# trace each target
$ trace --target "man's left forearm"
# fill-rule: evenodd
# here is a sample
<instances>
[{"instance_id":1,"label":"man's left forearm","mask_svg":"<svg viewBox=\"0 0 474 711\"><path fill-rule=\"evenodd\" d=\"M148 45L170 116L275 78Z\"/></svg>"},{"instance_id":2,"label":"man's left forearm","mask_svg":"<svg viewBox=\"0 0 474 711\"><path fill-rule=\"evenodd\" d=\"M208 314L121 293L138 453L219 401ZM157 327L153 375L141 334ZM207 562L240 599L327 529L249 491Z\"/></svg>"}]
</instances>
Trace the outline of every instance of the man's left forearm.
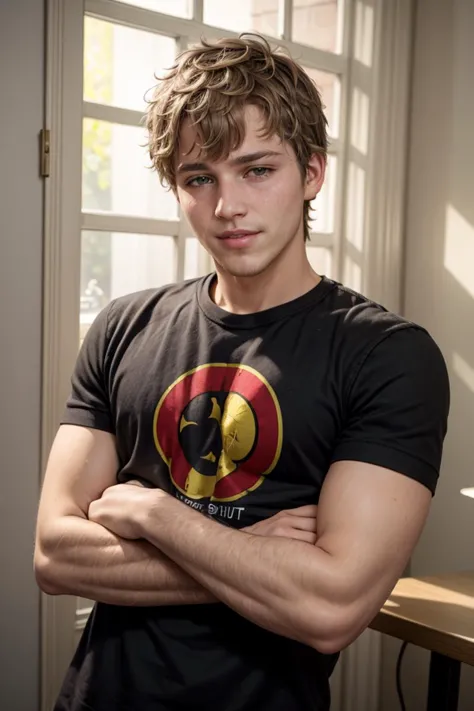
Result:
<instances>
[{"instance_id":1,"label":"man's left forearm","mask_svg":"<svg viewBox=\"0 0 474 711\"><path fill-rule=\"evenodd\" d=\"M333 557L321 549L300 541L254 535L222 526L191 509L175 499L159 492L148 514L141 522L142 535L223 602L251 621L278 634L298 640L325 651L327 645L333 648L335 628L344 624L343 601L338 601L338 590L342 590L338 568Z\"/></svg>"}]
</instances>

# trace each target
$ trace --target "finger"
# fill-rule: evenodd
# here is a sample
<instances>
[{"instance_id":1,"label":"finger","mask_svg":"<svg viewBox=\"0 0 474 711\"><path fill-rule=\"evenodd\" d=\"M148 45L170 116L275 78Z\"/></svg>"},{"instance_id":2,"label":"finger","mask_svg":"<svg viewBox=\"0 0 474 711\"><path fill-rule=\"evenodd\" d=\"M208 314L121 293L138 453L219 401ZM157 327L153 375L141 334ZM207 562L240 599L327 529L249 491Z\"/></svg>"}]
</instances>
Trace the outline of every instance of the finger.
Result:
<instances>
[{"instance_id":1,"label":"finger","mask_svg":"<svg viewBox=\"0 0 474 711\"><path fill-rule=\"evenodd\" d=\"M303 542L309 543L313 545L315 544L317 537L315 532L309 531L305 531L297 529L289 529L283 537L288 538L295 540L299 540Z\"/></svg>"},{"instance_id":2,"label":"finger","mask_svg":"<svg viewBox=\"0 0 474 711\"><path fill-rule=\"evenodd\" d=\"M97 510L97 502L93 501L89 506L87 514L89 520L93 520Z\"/></svg>"},{"instance_id":3,"label":"finger","mask_svg":"<svg viewBox=\"0 0 474 711\"><path fill-rule=\"evenodd\" d=\"M292 509L288 509L283 512L293 516L297 516L297 517L301 516L306 517L315 517L317 514L318 505L306 505Z\"/></svg>"},{"instance_id":4,"label":"finger","mask_svg":"<svg viewBox=\"0 0 474 711\"><path fill-rule=\"evenodd\" d=\"M315 531L317 527L317 519L313 517L312 518L294 517L290 517L281 523L288 527L296 530L307 531Z\"/></svg>"},{"instance_id":5,"label":"finger","mask_svg":"<svg viewBox=\"0 0 474 711\"><path fill-rule=\"evenodd\" d=\"M307 532L303 533L302 531L302 536L298 539L309 544L313 545L316 543L317 537L315 533L313 532Z\"/></svg>"}]
</instances>

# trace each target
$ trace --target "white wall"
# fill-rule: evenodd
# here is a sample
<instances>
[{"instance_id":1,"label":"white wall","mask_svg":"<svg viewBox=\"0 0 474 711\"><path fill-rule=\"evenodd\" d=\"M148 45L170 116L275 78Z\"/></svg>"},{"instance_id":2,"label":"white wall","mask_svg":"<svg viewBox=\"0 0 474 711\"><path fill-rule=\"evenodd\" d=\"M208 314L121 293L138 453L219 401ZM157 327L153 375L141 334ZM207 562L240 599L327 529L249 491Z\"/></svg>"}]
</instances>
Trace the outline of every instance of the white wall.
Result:
<instances>
[{"instance_id":1,"label":"white wall","mask_svg":"<svg viewBox=\"0 0 474 711\"><path fill-rule=\"evenodd\" d=\"M460 487L474 485L474 460L473 439L474 417L474 2L470 0L418 0L415 46L408 187L408 208L406 234L405 314L428 328L444 352L450 372L452 392L452 406L441 477L428 525L413 557L411 573L417 575L474 568L474 500L459 495ZM429 654L408 647L404 663L403 676L407 709L424 709ZM385 639L380 711L399 710L395 692L395 656L400 644ZM472 710L474 694L474 669L465 666L462 671L460 711Z\"/></svg>"},{"instance_id":2,"label":"white wall","mask_svg":"<svg viewBox=\"0 0 474 711\"><path fill-rule=\"evenodd\" d=\"M1 455L0 524L0 709L7 711L38 711L39 648L39 594L32 573L34 526L38 496L40 403L42 228L42 182L38 174L38 133L42 126L43 102L44 9L42 0L0 1L0 175L0 304L1 324L0 347L0 451Z\"/></svg>"}]
</instances>

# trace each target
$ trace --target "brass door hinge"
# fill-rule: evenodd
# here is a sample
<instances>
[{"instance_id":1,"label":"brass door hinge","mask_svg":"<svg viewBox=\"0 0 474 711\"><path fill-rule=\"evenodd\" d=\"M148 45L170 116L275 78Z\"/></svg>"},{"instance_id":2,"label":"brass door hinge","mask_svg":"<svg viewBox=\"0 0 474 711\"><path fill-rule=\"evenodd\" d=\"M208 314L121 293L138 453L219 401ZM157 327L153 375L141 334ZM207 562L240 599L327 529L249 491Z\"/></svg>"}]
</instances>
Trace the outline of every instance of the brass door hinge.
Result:
<instances>
[{"instance_id":1,"label":"brass door hinge","mask_svg":"<svg viewBox=\"0 0 474 711\"><path fill-rule=\"evenodd\" d=\"M42 129L40 133L40 171L42 177L50 177L50 133L51 133L49 129Z\"/></svg>"}]
</instances>

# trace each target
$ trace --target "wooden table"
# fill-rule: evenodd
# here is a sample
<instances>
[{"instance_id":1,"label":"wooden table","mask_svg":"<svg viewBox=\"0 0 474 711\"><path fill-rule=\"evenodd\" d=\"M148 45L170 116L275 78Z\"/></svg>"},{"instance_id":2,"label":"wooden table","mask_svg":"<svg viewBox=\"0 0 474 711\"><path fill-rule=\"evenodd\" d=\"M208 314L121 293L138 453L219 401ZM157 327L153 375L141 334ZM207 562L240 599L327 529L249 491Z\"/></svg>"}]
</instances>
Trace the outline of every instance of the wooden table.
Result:
<instances>
[{"instance_id":1,"label":"wooden table","mask_svg":"<svg viewBox=\"0 0 474 711\"><path fill-rule=\"evenodd\" d=\"M454 711L458 705L460 671L462 662L474 666L474 572L460 572L427 577L413 578L404 578L399 581L385 605L369 627L373 629L424 648L431 652L427 711Z\"/></svg>"}]
</instances>

